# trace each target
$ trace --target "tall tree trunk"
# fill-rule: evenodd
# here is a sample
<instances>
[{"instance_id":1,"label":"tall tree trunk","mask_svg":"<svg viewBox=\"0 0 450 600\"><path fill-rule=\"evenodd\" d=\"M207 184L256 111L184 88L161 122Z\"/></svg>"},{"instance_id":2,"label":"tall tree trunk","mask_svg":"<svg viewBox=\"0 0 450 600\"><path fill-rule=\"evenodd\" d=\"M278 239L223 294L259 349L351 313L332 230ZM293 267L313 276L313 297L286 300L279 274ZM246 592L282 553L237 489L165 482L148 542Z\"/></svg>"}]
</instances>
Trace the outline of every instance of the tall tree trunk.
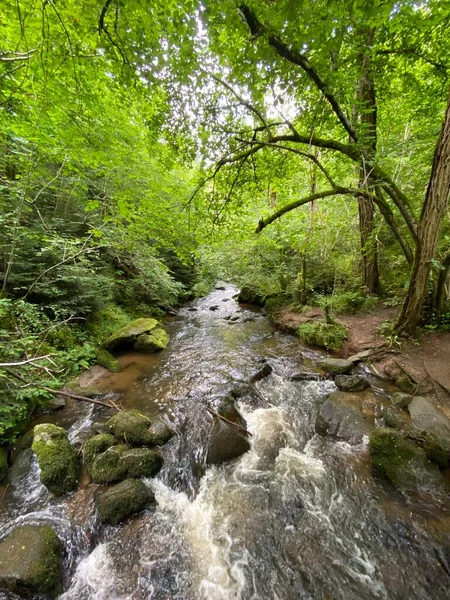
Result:
<instances>
[{"instance_id":1,"label":"tall tree trunk","mask_svg":"<svg viewBox=\"0 0 450 600\"><path fill-rule=\"evenodd\" d=\"M375 89L371 66L370 50L373 44L375 30L371 28L364 32L364 40L365 50L361 57L361 76L357 93L357 114L359 118L359 137L371 159L375 161L377 132L377 118ZM374 234L374 205L371 199L361 195L358 200L362 264L362 281L365 291L370 294L376 294L379 289L379 276L376 240ZM374 182L371 174L372 166L364 161L360 167L359 186L374 191Z\"/></svg>"},{"instance_id":2,"label":"tall tree trunk","mask_svg":"<svg viewBox=\"0 0 450 600\"><path fill-rule=\"evenodd\" d=\"M439 326L441 322L443 305L444 305L444 301L445 287L449 272L450 268L450 251L441 262L442 266L442 270L440 271L436 287L436 290L434 302L435 320L435 324Z\"/></svg>"},{"instance_id":3,"label":"tall tree trunk","mask_svg":"<svg viewBox=\"0 0 450 600\"><path fill-rule=\"evenodd\" d=\"M442 223L447 205L450 192L450 97L449 99L441 132L435 151L431 174L417 231L417 247L409 283L409 289L396 328L399 333L413 334L421 317L424 301L426 296L431 266L431 262L435 257Z\"/></svg>"}]
</instances>

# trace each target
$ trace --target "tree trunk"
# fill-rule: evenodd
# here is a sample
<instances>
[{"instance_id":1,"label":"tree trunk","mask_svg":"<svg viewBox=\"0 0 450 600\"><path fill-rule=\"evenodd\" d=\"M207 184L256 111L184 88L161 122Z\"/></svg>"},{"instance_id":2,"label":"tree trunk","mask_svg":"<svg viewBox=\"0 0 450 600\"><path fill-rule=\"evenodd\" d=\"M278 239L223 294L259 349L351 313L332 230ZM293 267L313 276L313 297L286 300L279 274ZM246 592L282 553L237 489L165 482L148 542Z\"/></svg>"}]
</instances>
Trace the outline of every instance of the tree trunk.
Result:
<instances>
[{"instance_id":1,"label":"tree trunk","mask_svg":"<svg viewBox=\"0 0 450 600\"><path fill-rule=\"evenodd\" d=\"M442 311L444 303L445 286L448 276L450 268L450 251L441 262L443 269L440 271L436 287L436 291L434 300L435 322L436 325L439 326L441 322L442 315Z\"/></svg>"},{"instance_id":2,"label":"tree trunk","mask_svg":"<svg viewBox=\"0 0 450 600\"><path fill-rule=\"evenodd\" d=\"M371 68L371 60L369 54L365 51L361 57L361 76L357 93L357 104L356 111L359 118L359 132L360 140L366 149L368 156L375 160L376 149L377 121L375 88ZM379 289L379 276L376 240L374 234L374 205L371 199L361 195L358 200L362 264L362 282L365 293L376 294ZM374 191L375 187L371 172L373 166L363 161L360 169L359 186ZM374 28L365 31L364 40L366 49L370 49L373 44L374 34Z\"/></svg>"},{"instance_id":3,"label":"tree trunk","mask_svg":"<svg viewBox=\"0 0 450 600\"><path fill-rule=\"evenodd\" d=\"M432 170L417 231L417 246L409 284L409 289L396 328L399 333L413 334L421 317L424 301L426 296L431 266L431 262L435 257L442 223L448 202L450 190L450 97L449 99L443 125L437 146L434 155Z\"/></svg>"}]
</instances>

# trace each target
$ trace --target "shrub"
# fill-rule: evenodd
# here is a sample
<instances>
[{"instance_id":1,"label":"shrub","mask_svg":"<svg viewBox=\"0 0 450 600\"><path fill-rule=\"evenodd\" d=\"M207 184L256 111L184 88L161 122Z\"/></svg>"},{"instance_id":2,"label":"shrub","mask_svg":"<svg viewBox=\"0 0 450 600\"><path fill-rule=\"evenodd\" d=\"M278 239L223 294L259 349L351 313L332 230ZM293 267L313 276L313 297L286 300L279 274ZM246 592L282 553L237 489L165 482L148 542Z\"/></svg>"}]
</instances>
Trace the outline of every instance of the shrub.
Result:
<instances>
[{"instance_id":1,"label":"shrub","mask_svg":"<svg viewBox=\"0 0 450 600\"><path fill-rule=\"evenodd\" d=\"M348 337L347 330L344 326L337 323L328 323L320 321L314 321L300 325L297 332L301 340L307 344L332 350L339 349Z\"/></svg>"}]
</instances>

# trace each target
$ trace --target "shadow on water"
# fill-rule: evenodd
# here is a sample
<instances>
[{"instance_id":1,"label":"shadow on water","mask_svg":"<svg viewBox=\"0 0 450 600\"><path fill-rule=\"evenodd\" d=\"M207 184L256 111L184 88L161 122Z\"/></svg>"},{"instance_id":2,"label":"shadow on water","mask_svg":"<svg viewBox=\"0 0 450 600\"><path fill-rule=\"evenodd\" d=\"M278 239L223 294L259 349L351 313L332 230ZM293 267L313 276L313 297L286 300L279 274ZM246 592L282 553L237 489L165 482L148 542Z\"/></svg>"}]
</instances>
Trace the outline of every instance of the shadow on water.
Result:
<instances>
[{"instance_id":1,"label":"shadow on water","mask_svg":"<svg viewBox=\"0 0 450 600\"><path fill-rule=\"evenodd\" d=\"M180 311L180 317L166 324L172 338L168 348L158 355L125 354L119 358L125 371L110 374L95 382L95 386L119 394L123 406L167 417L178 434L164 448L165 466L156 479L146 481L156 494L157 505L118 527L101 527L95 517L92 499L94 487L85 481L78 491L57 501L41 486L35 461L25 479L11 483L6 493L0 531L2 535L22 522L50 522L66 544L64 600L170 600L226 600L293 599L330 600L409 599L438 600L447 598L450 581L450 517L447 498L405 497L371 477L366 442L357 447L317 436L314 432L315 417L326 394L336 389L332 381L290 381L290 376L302 365L311 365L317 354L303 348L297 338L275 331L261 311L237 305L232 297L236 290L228 285ZM266 359L274 370L270 376L256 383L257 393L241 398L240 408L253 435L251 451L225 466L203 469L204 449L212 421L203 406L233 382L248 382ZM94 422L106 420L107 412L92 406L70 405L58 419L64 422L74 443L90 435ZM375 400L390 390L380 383L374 394Z\"/></svg>"}]
</instances>

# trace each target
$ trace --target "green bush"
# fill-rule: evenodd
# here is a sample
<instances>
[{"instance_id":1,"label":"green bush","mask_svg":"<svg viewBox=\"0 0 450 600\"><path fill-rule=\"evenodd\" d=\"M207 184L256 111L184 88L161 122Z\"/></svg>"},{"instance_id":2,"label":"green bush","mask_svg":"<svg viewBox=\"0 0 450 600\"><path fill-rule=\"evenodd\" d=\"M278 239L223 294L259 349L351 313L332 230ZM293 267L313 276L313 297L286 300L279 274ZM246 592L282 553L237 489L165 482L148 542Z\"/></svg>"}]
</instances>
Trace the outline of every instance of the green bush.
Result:
<instances>
[{"instance_id":1,"label":"green bush","mask_svg":"<svg viewBox=\"0 0 450 600\"><path fill-rule=\"evenodd\" d=\"M305 323L299 326L297 333L302 341L309 345L315 346L326 349L335 350L341 347L348 337L347 330L344 326L337 323L330 323L315 321L316 322Z\"/></svg>"}]
</instances>

